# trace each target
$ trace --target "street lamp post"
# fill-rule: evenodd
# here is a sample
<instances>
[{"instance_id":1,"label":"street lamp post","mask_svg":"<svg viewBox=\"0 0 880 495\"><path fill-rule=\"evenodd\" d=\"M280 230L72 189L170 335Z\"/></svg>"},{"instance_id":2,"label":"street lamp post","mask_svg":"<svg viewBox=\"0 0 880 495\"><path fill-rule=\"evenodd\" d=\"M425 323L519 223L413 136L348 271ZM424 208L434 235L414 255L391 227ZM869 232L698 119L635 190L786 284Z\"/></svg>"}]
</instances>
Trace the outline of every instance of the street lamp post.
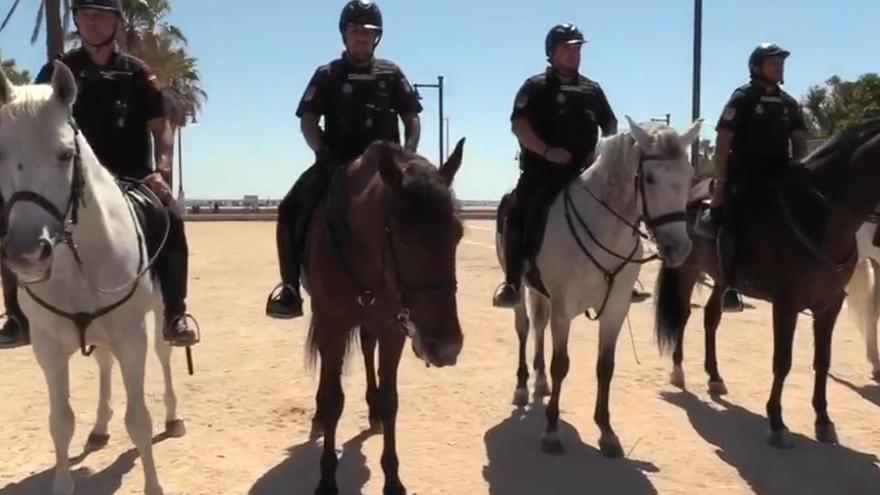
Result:
<instances>
[{"instance_id":1,"label":"street lamp post","mask_svg":"<svg viewBox=\"0 0 880 495\"><path fill-rule=\"evenodd\" d=\"M438 165L444 162L444 99L444 76L437 76L438 83L434 84L414 84L414 86L419 97L421 100L421 95L417 92L421 88L429 88L438 90L439 110L439 161Z\"/></svg>"},{"instance_id":2,"label":"street lamp post","mask_svg":"<svg viewBox=\"0 0 880 495\"><path fill-rule=\"evenodd\" d=\"M695 0L694 7L694 30L693 53L693 83L692 120L695 121L700 118L701 108L700 110L701 76L702 27L702 22L703 4L702 0ZM691 156L692 166L696 169L698 164L699 156L699 139L693 142Z\"/></svg>"}]
</instances>

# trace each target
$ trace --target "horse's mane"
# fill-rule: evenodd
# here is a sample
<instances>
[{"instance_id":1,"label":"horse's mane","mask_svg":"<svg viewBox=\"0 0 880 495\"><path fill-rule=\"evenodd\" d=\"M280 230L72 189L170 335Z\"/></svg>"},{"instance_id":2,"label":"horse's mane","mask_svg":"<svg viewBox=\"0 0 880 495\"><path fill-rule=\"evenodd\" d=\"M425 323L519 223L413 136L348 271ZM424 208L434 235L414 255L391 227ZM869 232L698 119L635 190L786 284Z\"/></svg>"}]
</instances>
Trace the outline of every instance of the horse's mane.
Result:
<instances>
[{"instance_id":1,"label":"horse's mane","mask_svg":"<svg viewBox=\"0 0 880 495\"><path fill-rule=\"evenodd\" d=\"M0 120L13 119L21 117L38 117L41 110L49 100L51 100L53 94L51 86L47 85L29 85L14 88L15 96L12 101L0 107Z\"/></svg>"},{"instance_id":2,"label":"horse's mane","mask_svg":"<svg viewBox=\"0 0 880 495\"><path fill-rule=\"evenodd\" d=\"M629 170L626 153L633 146L635 139L628 130L602 139L597 149L597 158L591 169L595 169L593 173L599 174L603 177L604 190L608 198L621 198L632 184L634 170ZM672 128L661 125L653 124L646 128L646 132L654 139L654 148L648 152L672 158L680 156L682 152L679 134Z\"/></svg>"},{"instance_id":3,"label":"horse's mane","mask_svg":"<svg viewBox=\"0 0 880 495\"><path fill-rule=\"evenodd\" d=\"M880 118L873 118L848 127L834 136L831 140L824 144L812 153L803 159L804 166L810 170L819 171L834 165L840 156L848 156L860 146L880 133Z\"/></svg>"}]
</instances>

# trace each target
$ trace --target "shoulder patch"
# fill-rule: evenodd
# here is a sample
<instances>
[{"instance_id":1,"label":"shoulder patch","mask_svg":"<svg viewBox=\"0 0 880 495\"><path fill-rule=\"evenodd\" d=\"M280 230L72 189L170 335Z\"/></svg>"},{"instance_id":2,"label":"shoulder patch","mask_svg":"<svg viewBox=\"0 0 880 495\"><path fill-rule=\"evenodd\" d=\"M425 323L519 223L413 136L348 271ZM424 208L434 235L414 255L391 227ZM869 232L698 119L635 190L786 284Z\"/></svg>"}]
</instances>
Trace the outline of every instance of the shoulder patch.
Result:
<instances>
[{"instance_id":1,"label":"shoulder patch","mask_svg":"<svg viewBox=\"0 0 880 495\"><path fill-rule=\"evenodd\" d=\"M313 100L316 94L316 88L313 86L309 86L303 96L303 101L305 102L309 102Z\"/></svg>"},{"instance_id":2,"label":"shoulder patch","mask_svg":"<svg viewBox=\"0 0 880 495\"><path fill-rule=\"evenodd\" d=\"M736 109L733 107L729 106L725 108L725 109L722 116L722 119L726 121L732 121L736 116Z\"/></svg>"}]
</instances>

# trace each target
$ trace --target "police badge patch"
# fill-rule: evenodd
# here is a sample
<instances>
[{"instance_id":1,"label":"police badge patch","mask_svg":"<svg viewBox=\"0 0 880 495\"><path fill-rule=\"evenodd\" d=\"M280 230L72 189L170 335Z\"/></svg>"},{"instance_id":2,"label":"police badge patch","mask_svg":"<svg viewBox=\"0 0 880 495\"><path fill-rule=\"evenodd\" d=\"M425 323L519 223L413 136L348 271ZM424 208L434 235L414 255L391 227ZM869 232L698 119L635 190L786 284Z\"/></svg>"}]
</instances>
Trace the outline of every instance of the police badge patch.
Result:
<instances>
[{"instance_id":1,"label":"police badge patch","mask_svg":"<svg viewBox=\"0 0 880 495\"><path fill-rule=\"evenodd\" d=\"M723 114L722 118L726 121L730 121L734 119L736 115L736 109L732 107L726 107Z\"/></svg>"}]
</instances>

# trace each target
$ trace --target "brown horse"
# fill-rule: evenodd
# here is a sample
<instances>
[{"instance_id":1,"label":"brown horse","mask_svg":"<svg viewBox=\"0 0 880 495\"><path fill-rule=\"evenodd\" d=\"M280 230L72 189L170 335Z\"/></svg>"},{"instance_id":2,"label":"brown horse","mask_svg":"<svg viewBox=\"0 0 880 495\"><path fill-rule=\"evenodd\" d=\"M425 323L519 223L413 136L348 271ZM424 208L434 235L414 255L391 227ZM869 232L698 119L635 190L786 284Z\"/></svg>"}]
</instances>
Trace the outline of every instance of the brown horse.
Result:
<instances>
[{"instance_id":1,"label":"brown horse","mask_svg":"<svg viewBox=\"0 0 880 495\"><path fill-rule=\"evenodd\" d=\"M316 399L315 427L324 434L324 448L321 460L321 478L316 494L338 494L336 480L336 428L345 404L341 376L346 350L359 327L367 374L367 397L371 427L384 430L384 449L381 462L386 479L384 494L406 494L398 475L395 428L398 405L397 372L407 334L412 338L415 353L429 365L441 367L455 364L463 342L456 306L456 250L464 231L450 187L461 163L464 139L439 170L422 157L389 143L377 142L336 176L326 204L316 210L310 227L306 260L307 287L311 297L312 316L308 347L313 360L320 355L320 381ZM379 364L377 385L374 356L378 344Z\"/></svg>"},{"instance_id":2,"label":"brown horse","mask_svg":"<svg viewBox=\"0 0 880 495\"><path fill-rule=\"evenodd\" d=\"M804 166L787 170L780 179L742 205L750 213L737 230L734 242L737 260L735 274L725 273L730 265L719 260L728 258L726 237L722 230L720 243L703 238L694 238L694 248L688 260L677 268L662 266L657 283L656 319L658 342L662 349L674 347L672 383L683 388L682 343L694 285L707 272L716 283L705 309L706 354L705 367L710 379L710 394L727 393L723 380L718 372L715 351L715 334L721 318L721 298L724 288L729 285L750 296L773 303L774 354L773 363L774 380L767 408L770 426L770 443L777 447L791 447L780 404L785 379L791 368L793 339L799 311L811 310L815 341L814 367L815 383L812 403L816 414L815 433L820 442L837 443L835 428L827 413L826 386L831 354L832 331L845 296L844 289L853 271L856 259L856 232L880 200L880 118L847 129L829 143L804 160ZM691 227L698 213L694 207L689 214Z\"/></svg>"}]
</instances>

